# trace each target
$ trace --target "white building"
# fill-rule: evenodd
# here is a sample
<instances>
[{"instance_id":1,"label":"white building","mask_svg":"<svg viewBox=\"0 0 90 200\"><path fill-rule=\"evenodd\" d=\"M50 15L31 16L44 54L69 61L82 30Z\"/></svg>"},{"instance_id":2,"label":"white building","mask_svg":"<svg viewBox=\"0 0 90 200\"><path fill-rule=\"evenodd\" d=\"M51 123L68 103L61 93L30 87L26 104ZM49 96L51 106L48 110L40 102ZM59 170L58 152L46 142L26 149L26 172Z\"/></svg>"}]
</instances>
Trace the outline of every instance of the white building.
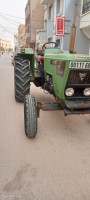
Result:
<instances>
[{"instance_id":1,"label":"white building","mask_svg":"<svg viewBox=\"0 0 90 200\"><path fill-rule=\"evenodd\" d=\"M74 50L78 52L76 53L86 53L86 54L90 53L90 0L50 0L41 0L41 3L45 5L44 14L44 28L46 31L46 41L53 41L57 43L61 50L67 50L69 49L69 45L70 37L71 27L73 23L73 19L74 13L75 4L78 4L77 14L76 21L76 35L75 44L75 48ZM65 16L65 33L64 37L62 36L58 36L60 37L55 36L55 30L56 16Z\"/></svg>"}]
</instances>

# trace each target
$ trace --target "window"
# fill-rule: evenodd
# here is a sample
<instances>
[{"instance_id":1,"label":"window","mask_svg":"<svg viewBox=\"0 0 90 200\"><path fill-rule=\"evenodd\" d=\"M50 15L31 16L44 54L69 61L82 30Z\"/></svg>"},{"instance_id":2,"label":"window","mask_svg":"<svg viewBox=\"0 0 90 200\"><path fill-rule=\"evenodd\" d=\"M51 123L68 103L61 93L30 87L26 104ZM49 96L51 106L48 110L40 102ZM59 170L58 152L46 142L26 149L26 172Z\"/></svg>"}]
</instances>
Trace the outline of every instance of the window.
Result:
<instances>
[{"instance_id":1,"label":"window","mask_svg":"<svg viewBox=\"0 0 90 200\"><path fill-rule=\"evenodd\" d=\"M53 42L53 38L51 37L52 38L48 38L48 42Z\"/></svg>"},{"instance_id":2,"label":"window","mask_svg":"<svg viewBox=\"0 0 90 200\"><path fill-rule=\"evenodd\" d=\"M49 20L52 20L53 18L53 6L52 4L49 8L49 15L48 16Z\"/></svg>"},{"instance_id":3,"label":"window","mask_svg":"<svg viewBox=\"0 0 90 200\"><path fill-rule=\"evenodd\" d=\"M58 39L57 38L56 43L60 49L60 39Z\"/></svg>"},{"instance_id":4,"label":"window","mask_svg":"<svg viewBox=\"0 0 90 200\"><path fill-rule=\"evenodd\" d=\"M46 31L47 29L47 20L44 21L44 27Z\"/></svg>"},{"instance_id":5,"label":"window","mask_svg":"<svg viewBox=\"0 0 90 200\"><path fill-rule=\"evenodd\" d=\"M90 0L83 0L83 5L82 14L87 13L89 10L90 12Z\"/></svg>"},{"instance_id":6,"label":"window","mask_svg":"<svg viewBox=\"0 0 90 200\"><path fill-rule=\"evenodd\" d=\"M23 36L20 37L20 41L22 44L23 40Z\"/></svg>"},{"instance_id":7,"label":"window","mask_svg":"<svg viewBox=\"0 0 90 200\"><path fill-rule=\"evenodd\" d=\"M60 0L57 0L57 4L56 11L57 14L60 13Z\"/></svg>"},{"instance_id":8,"label":"window","mask_svg":"<svg viewBox=\"0 0 90 200\"><path fill-rule=\"evenodd\" d=\"M29 14L29 4L28 6L28 16Z\"/></svg>"},{"instance_id":9,"label":"window","mask_svg":"<svg viewBox=\"0 0 90 200\"><path fill-rule=\"evenodd\" d=\"M56 3L57 1L56 6L56 14L60 14L58 15L62 14L63 10L63 0L57 0Z\"/></svg>"},{"instance_id":10,"label":"window","mask_svg":"<svg viewBox=\"0 0 90 200\"><path fill-rule=\"evenodd\" d=\"M29 33L29 26L28 24L27 33Z\"/></svg>"}]
</instances>

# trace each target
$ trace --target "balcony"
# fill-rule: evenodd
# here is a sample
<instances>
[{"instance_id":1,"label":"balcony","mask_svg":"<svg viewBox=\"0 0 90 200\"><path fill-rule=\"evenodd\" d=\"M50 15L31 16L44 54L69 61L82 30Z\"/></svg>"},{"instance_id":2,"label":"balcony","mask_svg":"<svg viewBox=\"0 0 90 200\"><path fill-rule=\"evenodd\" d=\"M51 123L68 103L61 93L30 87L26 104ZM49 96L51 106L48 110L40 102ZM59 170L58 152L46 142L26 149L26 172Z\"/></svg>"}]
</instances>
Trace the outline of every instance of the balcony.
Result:
<instances>
[{"instance_id":1,"label":"balcony","mask_svg":"<svg viewBox=\"0 0 90 200\"><path fill-rule=\"evenodd\" d=\"M90 12L86 15L82 15L81 17L80 24L80 28L86 36L86 37L90 39L90 20L89 22L90 16Z\"/></svg>"},{"instance_id":2,"label":"balcony","mask_svg":"<svg viewBox=\"0 0 90 200\"><path fill-rule=\"evenodd\" d=\"M49 2L49 0L41 0L41 4L46 4L46 6Z\"/></svg>"},{"instance_id":3,"label":"balcony","mask_svg":"<svg viewBox=\"0 0 90 200\"><path fill-rule=\"evenodd\" d=\"M36 43L38 43L39 45L39 43L43 44L47 41L47 37L46 30L42 29L38 29L40 30L36 30Z\"/></svg>"},{"instance_id":4,"label":"balcony","mask_svg":"<svg viewBox=\"0 0 90 200\"><path fill-rule=\"evenodd\" d=\"M90 11L90 1L86 2L88 3L83 4L82 14L84 14Z\"/></svg>"}]
</instances>

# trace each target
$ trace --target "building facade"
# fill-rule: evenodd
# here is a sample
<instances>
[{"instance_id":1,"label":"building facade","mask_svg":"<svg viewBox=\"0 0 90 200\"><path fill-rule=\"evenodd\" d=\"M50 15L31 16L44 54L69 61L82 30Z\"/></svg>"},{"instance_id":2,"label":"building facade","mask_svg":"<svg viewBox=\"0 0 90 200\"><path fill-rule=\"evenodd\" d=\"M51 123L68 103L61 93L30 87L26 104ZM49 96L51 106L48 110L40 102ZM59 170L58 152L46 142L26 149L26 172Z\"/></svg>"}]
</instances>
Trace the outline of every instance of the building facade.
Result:
<instances>
[{"instance_id":1,"label":"building facade","mask_svg":"<svg viewBox=\"0 0 90 200\"><path fill-rule=\"evenodd\" d=\"M45 43L47 42L47 7L48 6L44 5L44 29L37 29L36 32L36 49L40 46L41 46Z\"/></svg>"},{"instance_id":2,"label":"building facade","mask_svg":"<svg viewBox=\"0 0 90 200\"><path fill-rule=\"evenodd\" d=\"M65 4L66 4L65 0L41 0L41 3L45 5L46 5L47 10L46 8L45 13L45 19L44 21L46 26L47 26L46 30L47 28L47 40L48 42L52 42L52 41L57 43L59 48L67 50L65 49L68 49L68 44L66 44L67 38L67 35L70 34L70 30L67 30L67 23L68 23L66 19L66 23L65 32L64 38L59 36L60 37L56 36L55 35L55 28L56 20L56 16L62 16L64 15L65 17ZM65 46L66 45L66 48Z\"/></svg>"},{"instance_id":3,"label":"building facade","mask_svg":"<svg viewBox=\"0 0 90 200\"><path fill-rule=\"evenodd\" d=\"M25 25L24 24L20 24L18 28L18 46L21 47L26 45L26 41L25 30Z\"/></svg>"},{"instance_id":4,"label":"building facade","mask_svg":"<svg viewBox=\"0 0 90 200\"><path fill-rule=\"evenodd\" d=\"M72 0L74 1L68 0L41 0L41 4L46 5L47 8L45 12L46 12L47 18L44 19L45 24L46 22L47 28L47 41L53 41L57 43L60 49L65 50L69 50L69 46L70 38L71 27L73 23L73 18L75 5L77 2L78 6L76 21L76 35L75 44L75 48L74 50L78 52L76 53L90 53L90 14L90 0ZM55 32L56 16L65 16L65 33L64 37L62 36L55 36Z\"/></svg>"},{"instance_id":5,"label":"building facade","mask_svg":"<svg viewBox=\"0 0 90 200\"><path fill-rule=\"evenodd\" d=\"M0 50L7 52L8 52L9 49L11 49L11 45L10 41L8 41L0 39Z\"/></svg>"},{"instance_id":6,"label":"building facade","mask_svg":"<svg viewBox=\"0 0 90 200\"><path fill-rule=\"evenodd\" d=\"M18 46L18 33L14 33L14 50L16 53Z\"/></svg>"},{"instance_id":7,"label":"building facade","mask_svg":"<svg viewBox=\"0 0 90 200\"><path fill-rule=\"evenodd\" d=\"M44 7L40 2L40 0L28 0L27 5L26 3L25 13L25 17L26 33L26 44L28 45L35 50L36 38L36 30L39 29L43 29L44 27Z\"/></svg>"},{"instance_id":8,"label":"building facade","mask_svg":"<svg viewBox=\"0 0 90 200\"><path fill-rule=\"evenodd\" d=\"M89 55L90 53L90 0L81 0L81 9L80 24L80 29L85 36L86 39L87 37L87 47L89 47Z\"/></svg>"}]
</instances>

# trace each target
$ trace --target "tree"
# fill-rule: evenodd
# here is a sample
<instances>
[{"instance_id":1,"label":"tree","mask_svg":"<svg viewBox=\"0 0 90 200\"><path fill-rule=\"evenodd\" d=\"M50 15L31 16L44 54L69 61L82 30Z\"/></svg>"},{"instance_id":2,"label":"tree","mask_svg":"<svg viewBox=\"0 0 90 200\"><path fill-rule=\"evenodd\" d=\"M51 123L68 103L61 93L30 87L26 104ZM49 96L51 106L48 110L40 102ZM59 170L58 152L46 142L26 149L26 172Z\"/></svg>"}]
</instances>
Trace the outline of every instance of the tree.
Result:
<instances>
[{"instance_id":1,"label":"tree","mask_svg":"<svg viewBox=\"0 0 90 200\"><path fill-rule=\"evenodd\" d=\"M0 47L1 52L2 51L4 51L6 50L2 47Z\"/></svg>"},{"instance_id":2,"label":"tree","mask_svg":"<svg viewBox=\"0 0 90 200\"><path fill-rule=\"evenodd\" d=\"M9 48L8 51L13 51L13 49L11 48Z\"/></svg>"}]
</instances>

